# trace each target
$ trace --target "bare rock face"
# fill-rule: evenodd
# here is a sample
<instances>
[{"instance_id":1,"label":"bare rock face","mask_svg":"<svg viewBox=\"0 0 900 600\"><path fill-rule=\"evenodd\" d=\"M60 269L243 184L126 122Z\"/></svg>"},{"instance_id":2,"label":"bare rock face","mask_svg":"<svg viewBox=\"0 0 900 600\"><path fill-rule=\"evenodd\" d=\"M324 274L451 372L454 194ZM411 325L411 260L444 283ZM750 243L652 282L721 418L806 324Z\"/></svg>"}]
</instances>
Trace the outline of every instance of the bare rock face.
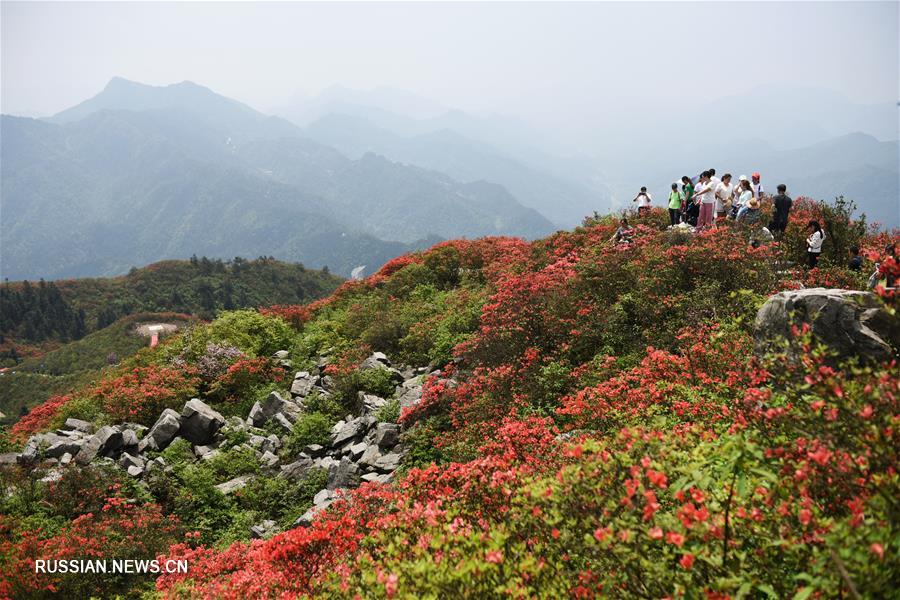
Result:
<instances>
[{"instance_id":1,"label":"bare rock face","mask_svg":"<svg viewBox=\"0 0 900 600\"><path fill-rule=\"evenodd\" d=\"M140 442L138 446L139 451L143 452L145 449L158 450L164 449L177 435L181 425L181 418L178 412L172 409L165 409L146 435Z\"/></svg>"},{"instance_id":2,"label":"bare rock face","mask_svg":"<svg viewBox=\"0 0 900 600\"><path fill-rule=\"evenodd\" d=\"M186 403L181 414L182 419L180 434L194 445L205 445L210 443L218 430L226 423L222 415L200 400L195 398Z\"/></svg>"},{"instance_id":3,"label":"bare rock face","mask_svg":"<svg viewBox=\"0 0 900 600\"><path fill-rule=\"evenodd\" d=\"M841 358L857 358L865 362L881 362L895 357L900 346L900 318L890 314L875 295L870 292L820 288L784 292L771 296L758 313L755 324L755 347L758 354L762 354L769 350L777 350L782 342L791 338L791 327L809 324L814 337L832 349Z\"/></svg>"}]
</instances>

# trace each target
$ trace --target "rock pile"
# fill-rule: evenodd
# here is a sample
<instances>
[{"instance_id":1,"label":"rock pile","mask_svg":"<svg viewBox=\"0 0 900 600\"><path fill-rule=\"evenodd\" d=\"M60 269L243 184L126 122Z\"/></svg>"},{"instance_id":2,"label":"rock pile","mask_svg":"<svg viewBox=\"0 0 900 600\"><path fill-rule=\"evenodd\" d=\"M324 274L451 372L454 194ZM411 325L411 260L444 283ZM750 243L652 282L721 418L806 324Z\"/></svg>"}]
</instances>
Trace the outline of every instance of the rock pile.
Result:
<instances>
[{"instance_id":1,"label":"rock pile","mask_svg":"<svg viewBox=\"0 0 900 600\"><path fill-rule=\"evenodd\" d=\"M358 486L363 482L389 483L406 453L400 441L400 424L377 421L375 414L391 400L359 392L359 416L348 415L333 426L328 444L308 444L297 456L287 456L283 449L295 424L306 411L304 403L312 394L329 396L335 383L323 372L328 360L322 359L313 370L296 372L287 398L275 391L253 405L246 419L224 416L198 398L190 399L180 411L165 408L151 428L129 423L101 427L98 431L88 422L69 418L60 430L33 435L15 458L19 463L48 462L58 466L48 477L58 477L62 468L72 462L83 466L95 461L112 461L134 478L150 477L155 470L170 468L162 456L151 457L150 453L159 453L181 437L189 443L197 460L210 460L229 448L246 447L256 454L262 469L300 484L317 468L327 472L327 485L314 497L314 506L296 521L295 526L308 525L316 513L333 503L339 490ZM375 352L360 364L360 370L387 369L396 385L394 396L403 408L415 405L421 397L424 376L428 374L428 368L394 368L384 353ZM231 494L247 485L256 475L246 474L215 486L222 494ZM251 534L265 538L277 529L274 523L264 522L253 526ZM287 365L286 353L280 352L275 357ZM235 446L229 439L247 440Z\"/></svg>"}]
</instances>

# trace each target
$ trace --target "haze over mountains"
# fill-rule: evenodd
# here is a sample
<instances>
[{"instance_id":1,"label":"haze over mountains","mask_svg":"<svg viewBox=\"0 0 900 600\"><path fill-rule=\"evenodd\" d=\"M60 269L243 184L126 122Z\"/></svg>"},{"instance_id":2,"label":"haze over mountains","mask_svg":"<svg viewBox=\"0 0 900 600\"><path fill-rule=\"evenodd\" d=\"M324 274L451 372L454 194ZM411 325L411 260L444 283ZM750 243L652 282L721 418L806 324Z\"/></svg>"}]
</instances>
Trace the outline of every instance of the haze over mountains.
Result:
<instances>
[{"instance_id":1,"label":"haze over mountains","mask_svg":"<svg viewBox=\"0 0 900 600\"><path fill-rule=\"evenodd\" d=\"M318 267L326 265L342 275L363 264L372 270L399 253L440 238L493 235L541 236L554 229L550 221L519 203L501 186L486 182L458 182L443 174L403 165L369 154L354 161L305 137L299 128L285 120L268 116L190 82L159 88L115 78L96 96L45 121L4 116L2 124L2 245L3 275L9 279L119 274L134 265L197 254L219 257L269 255Z\"/></svg>"},{"instance_id":2,"label":"haze over mountains","mask_svg":"<svg viewBox=\"0 0 900 600\"><path fill-rule=\"evenodd\" d=\"M306 127L307 135L352 155L371 150L397 160L430 166L462 177L489 163L485 158L499 154L514 161L492 169L493 174L525 204L541 210L548 204L554 207L544 215L562 225L571 226L571 215L586 213L584 199L593 209L627 208L639 187L645 185L662 198L673 180L712 167L738 175L761 171L766 188L773 192L778 182L787 184L791 193L831 200L840 194L853 199L870 220L900 227L900 157L898 153L898 108L896 103L860 104L829 90L806 86L771 85L706 102L699 100L687 106L658 100L652 96L628 110L610 112L600 119L559 129L556 137L542 135L526 123L493 115L476 116L454 111L405 92L380 87L367 92L337 87L274 111ZM515 185L527 180L526 174L510 167L535 166L575 187L564 195L566 202L540 201L544 190L532 183ZM566 121L565 112L560 112L558 122Z\"/></svg>"},{"instance_id":3,"label":"haze over mountains","mask_svg":"<svg viewBox=\"0 0 900 600\"><path fill-rule=\"evenodd\" d=\"M646 185L661 199L675 177L711 167L737 174L760 170L768 190L783 182L793 194L829 199L841 194L851 198L870 219L892 226L900 225L900 178L895 105L860 106L837 95L809 89L764 89L686 110L672 109L655 120L640 119L641 113L614 115L599 129L586 123L583 139L562 141L513 118L456 111L410 93L384 88L364 92L337 87L279 108L272 117L190 81L158 88L115 77L99 94L46 120L2 116L2 178L0 242L2 276L12 279L114 275L157 260L203 254L215 257L270 255L347 275L358 265L370 272L397 254L446 238L492 235L542 236L559 227L573 227L588 213L628 207L638 186ZM763 107L770 118L753 120L754 106Z\"/></svg>"}]
</instances>

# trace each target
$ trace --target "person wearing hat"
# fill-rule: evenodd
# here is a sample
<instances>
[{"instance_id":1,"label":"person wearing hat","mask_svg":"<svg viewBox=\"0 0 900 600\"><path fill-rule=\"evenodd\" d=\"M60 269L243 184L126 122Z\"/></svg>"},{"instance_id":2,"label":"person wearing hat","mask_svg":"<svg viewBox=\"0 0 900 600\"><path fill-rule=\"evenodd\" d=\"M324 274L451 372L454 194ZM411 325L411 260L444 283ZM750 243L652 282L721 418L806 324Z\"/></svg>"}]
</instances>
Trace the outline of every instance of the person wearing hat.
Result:
<instances>
[{"instance_id":1,"label":"person wearing hat","mask_svg":"<svg viewBox=\"0 0 900 600\"><path fill-rule=\"evenodd\" d=\"M760 219L760 203L757 198L751 197L748 201L747 206L740 210L737 218L737 222L747 225L754 225L758 223Z\"/></svg>"},{"instance_id":2,"label":"person wearing hat","mask_svg":"<svg viewBox=\"0 0 900 600\"><path fill-rule=\"evenodd\" d=\"M682 193L678 191L678 181L671 184L671 191L669 196L668 209L670 220L670 225L674 226L678 224L680 220L680 216L682 205L683 197Z\"/></svg>"},{"instance_id":3,"label":"person wearing hat","mask_svg":"<svg viewBox=\"0 0 900 600\"><path fill-rule=\"evenodd\" d=\"M761 177L759 172L754 172L752 175L752 189L754 197L760 200L765 196L765 192L761 183Z\"/></svg>"},{"instance_id":4,"label":"person wearing hat","mask_svg":"<svg viewBox=\"0 0 900 600\"><path fill-rule=\"evenodd\" d=\"M740 182L740 193L737 205L739 208L735 218L737 221L741 221L743 215L749 208L749 203L753 196L750 183L746 178Z\"/></svg>"}]
</instances>

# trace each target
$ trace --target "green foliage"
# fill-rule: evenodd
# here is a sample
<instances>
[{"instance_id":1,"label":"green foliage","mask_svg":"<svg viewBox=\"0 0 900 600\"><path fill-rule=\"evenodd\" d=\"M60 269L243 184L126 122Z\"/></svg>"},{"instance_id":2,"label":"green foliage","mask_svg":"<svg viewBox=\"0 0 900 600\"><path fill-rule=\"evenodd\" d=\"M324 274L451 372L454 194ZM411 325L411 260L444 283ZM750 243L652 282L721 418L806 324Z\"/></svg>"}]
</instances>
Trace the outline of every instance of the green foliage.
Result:
<instances>
[{"instance_id":1,"label":"green foliage","mask_svg":"<svg viewBox=\"0 0 900 600\"><path fill-rule=\"evenodd\" d=\"M220 483L234 478L240 475L256 472L259 468L259 462L255 452L252 448L244 446L230 449L216 454L213 458L203 461L196 467L208 471L216 482Z\"/></svg>"},{"instance_id":2,"label":"green foliage","mask_svg":"<svg viewBox=\"0 0 900 600\"><path fill-rule=\"evenodd\" d=\"M53 426L62 426L66 419L72 418L83 420L99 424L106 424L100 405L93 399L86 397L76 397L62 406L53 422Z\"/></svg>"},{"instance_id":3,"label":"green foliage","mask_svg":"<svg viewBox=\"0 0 900 600\"><path fill-rule=\"evenodd\" d=\"M359 407L358 393L362 392L388 398L394 395L396 385L395 374L386 368L373 368L364 370L353 370L349 372L340 373L334 376L334 396L343 408L343 412L356 412Z\"/></svg>"},{"instance_id":4,"label":"green foliage","mask_svg":"<svg viewBox=\"0 0 900 600\"><path fill-rule=\"evenodd\" d=\"M260 477L253 480L241 491L239 504L247 510L252 512L257 521L268 518L277 521L282 528L291 527L296 519L310 508L315 494L325 487L327 480L327 472L323 469L314 469L299 483L280 477Z\"/></svg>"},{"instance_id":5,"label":"green foliage","mask_svg":"<svg viewBox=\"0 0 900 600\"><path fill-rule=\"evenodd\" d=\"M405 470L412 468L423 468L433 464L439 464L445 461L442 451L435 444L435 439L447 426L447 417L441 416L429 418L418 423L411 429L403 433L402 442L407 449L407 454L401 468Z\"/></svg>"},{"instance_id":6,"label":"green foliage","mask_svg":"<svg viewBox=\"0 0 900 600\"><path fill-rule=\"evenodd\" d=\"M783 240L786 255L797 264L807 264L807 238L810 233L806 227L811 219L818 220L826 235L819 264L823 267L842 267L846 265L850 246L861 245L866 233L866 222L864 216L853 217L853 213L856 209L855 203L840 196L832 202L821 202L813 204L806 202L796 204Z\"/></svg>"},{"instance_id":7,"label":"green foliage","mask_svg":"<svg viewBox=\"0 0 900 600\"><path fill-rule=\"evenodd\" d=\"M325 445L329 439L332 427L336 421L332 416L317 412L309 412L302 415L295 424L285 443L284 450L285 456L290 457L297 456L305 446L312 444Z\"/></svg>"},{"instance_id":8,"label":"green foliage","mask_svg":"<svg viewBox=\"0 0 900 600\"><path fill-rule=\"evenodd\" d=\"M315 391L305 398L303 404L308 413L318 413L327 416L333 423L339 420L347 413L337 400L331 395L321 394Z\"/></svg>"},{"instance_id":9,"label":"green foliage","mask_svg":"<svg viewBox=\"0 0 900 600\"><path fill-rule=\"evenodd\" d=\"M288 324L278 317L265 316L254 310L240 310L222 313L213 323L192 328L177 343L166 349L169 355L173 357L179 353L186 360L195 361L206 352L207 344L211 342L218 343L226 343L236 347L250 358L271 356L276 351L291 348L294 342L294 335Z\"/></svg>"},{"instance_id":10,"label":"green foliage","mask_svg":"<svg viewBox=\"0 0 900 600\"><path fill-rule=\"evenodd\" d=\"M395 374L387 369L383 368L376 368L356 372L354 379L354 385L361 391L383 397L389 397L394 393L395 387Z\"/></svg>"},{"instance_id":11,"label":"green foliage","mask_svg":"<svg viewBox=\"0 0 900 600\"><path fill-rule=\"evenodd\" d=\"M399 420L401 412L401 408L399 399L392 399L387 401L387 403L374 414L378 422L397 423Z\"/></svg>"}]
</instances>

